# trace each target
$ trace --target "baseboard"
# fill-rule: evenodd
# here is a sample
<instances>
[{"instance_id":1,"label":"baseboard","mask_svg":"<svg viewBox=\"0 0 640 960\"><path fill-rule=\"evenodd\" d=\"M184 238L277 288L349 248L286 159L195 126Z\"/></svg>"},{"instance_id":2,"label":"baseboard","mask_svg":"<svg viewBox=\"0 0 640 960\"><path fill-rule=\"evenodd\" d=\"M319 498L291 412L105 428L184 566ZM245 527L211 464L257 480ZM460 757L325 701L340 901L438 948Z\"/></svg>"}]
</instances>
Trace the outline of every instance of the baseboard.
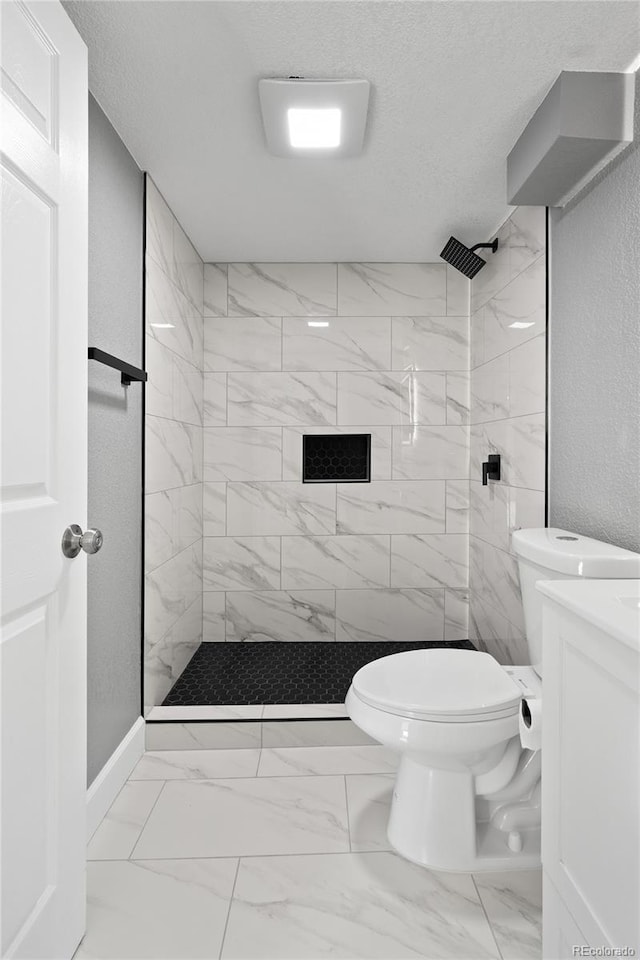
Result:
<instances>
[{"instance_id":1,"label":"baseboard","mask_svg":"<svg viewBox=\"0 0 640 960\"><path fill-rule=\"evenodd\" d=\"M121 790L144 751L145 745L145 722L143 717L139 717L125 736L87 790L87 840L89 840L97 828L119 792Z\"/></svg>"}]
</instances>

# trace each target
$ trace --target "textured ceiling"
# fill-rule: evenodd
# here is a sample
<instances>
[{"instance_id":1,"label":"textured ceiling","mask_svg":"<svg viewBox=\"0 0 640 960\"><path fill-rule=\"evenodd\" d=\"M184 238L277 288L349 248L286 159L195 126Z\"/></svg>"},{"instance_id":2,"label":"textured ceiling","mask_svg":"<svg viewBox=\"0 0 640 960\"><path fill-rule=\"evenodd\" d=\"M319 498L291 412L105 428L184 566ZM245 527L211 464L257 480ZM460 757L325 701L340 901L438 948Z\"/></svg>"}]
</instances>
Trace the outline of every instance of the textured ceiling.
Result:
<instances>
[{"instance_id":1,"label":"textured ceiling","mask_svg":"<svg viewBox=\"0 0 640 960\"><path fill-rule=\"evenodd\" d=\"M91 89L141 167L153 177L204 259L217 261L289 261L304 260L421 261L434 259L451 232L470 243L486 239L508 212L505 199L505 157L561 69L626 70L640 51L640 3L635 0L440 0L436 2L405 0L183 0L179 2L79 0L64 5L89 46ZM373 86L364 154L359 158L336 160L289 160L272 157L265 150L257 91L259 77L290 76L367 78Z\"/></svg>"}]
</instances>

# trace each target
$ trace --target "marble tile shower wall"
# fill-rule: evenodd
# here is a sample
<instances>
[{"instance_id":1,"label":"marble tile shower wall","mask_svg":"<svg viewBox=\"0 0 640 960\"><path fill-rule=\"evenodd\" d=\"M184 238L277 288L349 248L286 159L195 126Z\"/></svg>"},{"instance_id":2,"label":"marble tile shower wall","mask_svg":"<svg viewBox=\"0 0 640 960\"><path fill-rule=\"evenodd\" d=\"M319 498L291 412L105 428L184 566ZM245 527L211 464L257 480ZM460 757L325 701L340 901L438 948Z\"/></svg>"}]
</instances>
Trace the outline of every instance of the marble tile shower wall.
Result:
<instances>
[{"instance_id":1,"label":"marble tile shower wall","mask_svg":"<svg viewBox=\"0 0 640 960\"><path fill-rule=\"evenodd\" d=\"M505 663L529 663L526 644L517 565L510 540L514 528L545 526L545 371L546 304L545 209L538 207L517 207L498 232L500 247L471 284L471 409L470 526L470 638ZM481 465L489 453L501 454L502 482L481 486Z\"/></svg>"},{"instance_id":2,"label":"marble tile shower wall","mask_svg":"<svg viewBox=\"0 0 640 960\"><path fill-rule=\"evenodd\" d=\"M146 253L146 364L149 377L146 390L145 589L145 705L160 704L202 641L202 524L203 313L203 263L151 180L147 176Z\"/></svg>"},{"instance_id":3,"label":"marble tile shower wall","mask_svg":"<svg viewBox=\"0 0 640 960\"><path fill-rule=\"evenodd\" d=\"M463 638L468 637L469 282L443 264L294 263L204 265L204 641L337 641ZM372 437L372 483L302 484L302 434L371 433Z\"/></svg>"}]
</instances>

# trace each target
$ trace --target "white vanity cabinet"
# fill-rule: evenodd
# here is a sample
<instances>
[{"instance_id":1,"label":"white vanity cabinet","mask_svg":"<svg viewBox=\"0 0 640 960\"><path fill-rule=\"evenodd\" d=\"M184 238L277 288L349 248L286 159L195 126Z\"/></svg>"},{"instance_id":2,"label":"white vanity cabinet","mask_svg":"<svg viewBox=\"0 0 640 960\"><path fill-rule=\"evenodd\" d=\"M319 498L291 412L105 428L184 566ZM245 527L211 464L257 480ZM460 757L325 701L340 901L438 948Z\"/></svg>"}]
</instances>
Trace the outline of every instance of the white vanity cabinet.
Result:
<instances>
[{"instance_id":1,"label":"white vanity cabinet","mask_svg":"<svg viewBox=\"0 0 640 960\"><path fill-rule=\"evenodd\" d=\"M578 947L631 949L640 954L640 720L639 697L640 661L640 580L543 582L537 587L544 595L543 638L542 841L543 881L543 960L562 960L579 956Z\"/></svg>"}]
</instances>

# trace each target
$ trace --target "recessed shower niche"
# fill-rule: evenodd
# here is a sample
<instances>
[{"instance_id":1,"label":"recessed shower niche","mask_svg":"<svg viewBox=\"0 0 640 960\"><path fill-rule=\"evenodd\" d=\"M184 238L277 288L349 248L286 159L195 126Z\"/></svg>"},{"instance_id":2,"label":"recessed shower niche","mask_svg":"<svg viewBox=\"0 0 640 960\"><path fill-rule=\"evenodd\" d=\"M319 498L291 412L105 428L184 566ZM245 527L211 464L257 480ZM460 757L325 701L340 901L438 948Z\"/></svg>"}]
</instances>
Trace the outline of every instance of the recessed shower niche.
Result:
<instances>
[{"instance_id":1,"label":"recessed shower niche","mask_svg":"<svg viewBox=\"0 0 640 960\"><path fill-rule=\"evenodd\" d=\"M306 435L302 437L303 449L303 483L353 482L369 482L371 465L371 434L319 435Z\"/></svg>"},{"instance_id":2,"label":"recessed shower niche","mask_svg":"<svg viewBox=\"0 0 640 960\"><path fill-rule=\"evenodd\" d=\"M485 507L508 496L528 525L539 526L537 473L544 468L544 447L537 444L538 423L544 437L544 294L543 211L516 211L500 233L500 247L472 284L446 263L203 263L153 183L147 178L146 361L145 709L148 720L347 717L343 702L351 675L368 661L399 650L432 645L468 645L482 628L504 663L515 643L520 601L510 570L509 531L487 526L492 516ZM477 460L497 443L497 417L515 417L513 437L527 445L521 489L505 452L505 479L482 488ZM482 372L470 415L470 291L478 333L474 364ZM511 348L512 400L484 394L505 384L501 356ZM498 324L499 309L526 320L527 327ZM494 524L513 515L496 509ZM469 627L469 595L477 610Z\"/></svg>"}]
</instances>

